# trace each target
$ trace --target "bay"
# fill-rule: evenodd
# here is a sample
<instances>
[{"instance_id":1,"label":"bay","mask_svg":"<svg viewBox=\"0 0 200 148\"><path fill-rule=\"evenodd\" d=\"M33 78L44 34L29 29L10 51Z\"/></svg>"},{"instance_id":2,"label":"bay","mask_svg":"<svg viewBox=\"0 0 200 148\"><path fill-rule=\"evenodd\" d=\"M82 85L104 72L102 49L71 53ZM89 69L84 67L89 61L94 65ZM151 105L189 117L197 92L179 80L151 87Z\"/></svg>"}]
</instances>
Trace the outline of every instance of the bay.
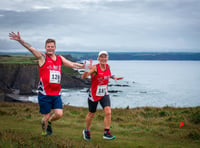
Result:
<instances>
[{"instance_id":1,"label":"bay","mask_svg":"<svg viewBox=\"0 0 200 148\"><path fill-rule=\"evenodd\" d=\"M111 72L113 75L120 76L124 77L124 79L116 82L114 80L110 80L109 87L109 91L117 93L110 93L112 108L141 107L147 106L156 107L172 106L173 107L191 107L200 106L200 61L136 61L135 60L129 61L117 61L111 60L107 62L111 68ZM62 99L64 104L73 105L71 106L87 107L87 88L83 89L62 89ZM28 98L31 102L37 102L37 96L33 96ZM95 60L94 64L98 62Z\"/></svg>"}]
</instances>

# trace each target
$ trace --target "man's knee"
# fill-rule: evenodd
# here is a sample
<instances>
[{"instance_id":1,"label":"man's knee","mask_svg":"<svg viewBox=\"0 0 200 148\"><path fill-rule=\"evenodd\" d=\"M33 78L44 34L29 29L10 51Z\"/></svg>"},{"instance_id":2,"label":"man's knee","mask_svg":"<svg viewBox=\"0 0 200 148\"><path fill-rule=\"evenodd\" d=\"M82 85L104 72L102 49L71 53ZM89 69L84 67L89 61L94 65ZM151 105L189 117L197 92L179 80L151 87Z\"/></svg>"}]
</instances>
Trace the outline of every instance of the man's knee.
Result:
<instances>
[{"instance_id":1,"label":"man's knee","mask_svg":"<svg viewBox=\"0 0 200 148\"><path fill-rule=\"evenodd\" d=\"M56 112L55 110L55 115L57 118L61 118L63 115L63 111L61 110L57 110Z\"/></svg>"},{"instance_id":2,"label":"man's knee","mask_svg":"<svg viewBox=\"0 0 200 148\"><path fill-rule=\"evenodd\" d=\"M58 118L62 118L63 114L62 112L58 113L57 116Z\"/></svg>"},{"instance_id":3,"label":"man's knee","mask_svg":"<svg viewBox=\"0 0 200 148\"><path fill-rule=\"evenodd\" d=\"M63 114L64 113L58 113L57 116L58 118L62 118Z\"/></svg>"}]
</instances>

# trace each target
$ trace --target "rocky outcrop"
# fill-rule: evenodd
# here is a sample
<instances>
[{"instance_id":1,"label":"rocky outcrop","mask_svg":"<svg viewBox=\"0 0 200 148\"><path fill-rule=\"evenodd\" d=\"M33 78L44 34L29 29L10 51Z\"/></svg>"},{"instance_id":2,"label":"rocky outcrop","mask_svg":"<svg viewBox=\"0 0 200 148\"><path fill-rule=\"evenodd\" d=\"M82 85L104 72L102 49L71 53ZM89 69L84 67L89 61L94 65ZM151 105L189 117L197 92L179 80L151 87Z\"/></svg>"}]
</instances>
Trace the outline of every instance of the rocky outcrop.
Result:
<instances>
[{"instance_id":1,"label":"rocky outcrop","mask_svg":"<svg viewBox=\"0 0 200 148\"><path fill-rule=\"evenodd\" d=\"M3 99L6 93L12 93L12 90L15 89L19 89L19 94L24 95L32 95L34 89L37 89L38 82L39 78L38 73L38 65L36 64L0 64L0 100L4 100ZM90 82L86 80L82 80L80 77L80 76L81 75L74 71L74 74L70 73L72 74L69 75L65 73L62 73L62 79L61 84L62 88L74 88L79 87L77 88L89 87Z\"/></svg>"},{"instance_id":2,"label":"rocky outcrop","mask_svg":"<svg viewBox=\"0 0 200 148\"><path fill-rule=\"evenodd\" d=\"M0 64L0 70L1 68L0 75L0 88L6 93L11 93L12 91L12 89L18 89L20 90L20 94L32 94L32 90L36 88L37 87L38 79L38 69L37 65L31 64Z\"/></svg>"},{"instance_id":3,"label":"rocky outcrop","mask_svg":"<svg viewBox=\"0 0 200 148\"><path fill-rule=\"evenodd\" d=\"M5 95L4 91L0 89L0 102L4 101Z\"/></svg>"}]
</instances>

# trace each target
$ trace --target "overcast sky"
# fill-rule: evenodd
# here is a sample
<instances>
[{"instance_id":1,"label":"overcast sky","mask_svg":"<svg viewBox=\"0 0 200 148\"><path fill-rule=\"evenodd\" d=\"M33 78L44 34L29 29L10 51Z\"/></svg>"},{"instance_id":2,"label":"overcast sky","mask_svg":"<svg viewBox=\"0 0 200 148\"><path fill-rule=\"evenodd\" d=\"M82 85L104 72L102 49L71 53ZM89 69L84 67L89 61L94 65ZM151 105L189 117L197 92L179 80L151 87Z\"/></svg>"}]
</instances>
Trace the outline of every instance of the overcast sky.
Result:
<instances>
[{"instance_id":1,"label":"overcast sky","mask_svg":"<svg viewBox=\"0 0 200 148\"><path fill-rule=\"evenodd\" d=\"M152 51L157 52L179 52L183 51L200 52L200 0L1 0L0 9L0 51L27 51L20 44L15 41L10 40L8 36L9 32L20 32L23 39L34 47L42 51L44 50L44 46L46 38L54 38L57 42L57 51L93 51L106 50L110 52L115 51L147 52Z\"/></svg>"}]
</instances>

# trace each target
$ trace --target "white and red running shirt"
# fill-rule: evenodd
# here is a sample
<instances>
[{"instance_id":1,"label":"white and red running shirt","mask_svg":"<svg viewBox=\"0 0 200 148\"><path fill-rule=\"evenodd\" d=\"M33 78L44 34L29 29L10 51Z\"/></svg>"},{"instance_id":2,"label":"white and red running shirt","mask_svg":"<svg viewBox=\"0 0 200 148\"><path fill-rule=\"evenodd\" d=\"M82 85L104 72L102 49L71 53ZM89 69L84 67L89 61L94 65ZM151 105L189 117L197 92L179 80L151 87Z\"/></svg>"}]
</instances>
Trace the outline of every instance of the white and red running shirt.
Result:
<instances>
[{"instance_id":1,"label":"white and red running shirt","mask_svg":"<svg viewBox=\"0 0 200 148\"><path fill-rule=\"evenodd\" d=\"M97 101L99 100L104 96L108 94L108 87L109 79L111 76L111 74L110 69L108 64L106 64L106 70L104 71L102 71L99 65L99 64L96 65L97 69L97 72L95 76L92 73L91 76L91 83L89 99L92 101Z\"/></svg>"},{"instance_id":2,"label":"white and red running shirt","mask_svg":"<svg viewBox=\"0 0 200 148\"><path fill-rule=\"evenodd\" d=\"M58 55L56 55L56 59L55 61L50 58L46 53L46 60L43 66L41 68L39 65L39 81L38 88L39 94L45 95L49 95L53 96L60 95L61 87L61 83L60 85L61 80L62 62L61 57Z\"/></svg>"}]
</instances>

